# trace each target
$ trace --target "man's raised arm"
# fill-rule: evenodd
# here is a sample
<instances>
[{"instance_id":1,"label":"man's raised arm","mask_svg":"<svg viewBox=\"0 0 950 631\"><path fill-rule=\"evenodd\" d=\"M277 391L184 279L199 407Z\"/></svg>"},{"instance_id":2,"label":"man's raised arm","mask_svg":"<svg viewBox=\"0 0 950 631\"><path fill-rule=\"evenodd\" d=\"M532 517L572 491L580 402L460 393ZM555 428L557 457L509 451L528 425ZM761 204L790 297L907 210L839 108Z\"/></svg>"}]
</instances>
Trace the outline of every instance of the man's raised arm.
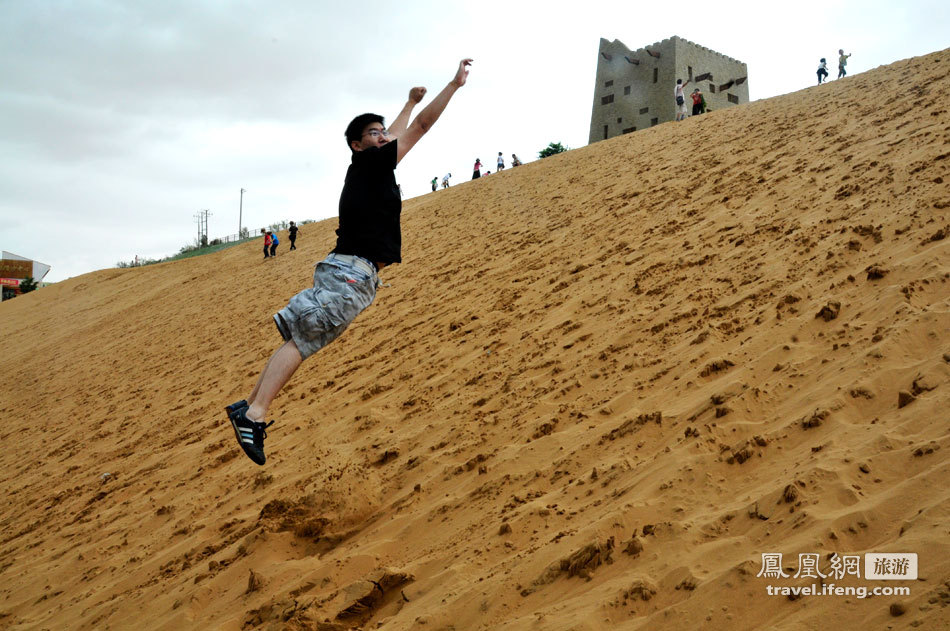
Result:
<instances>
[{"instance_id":1,"label":"man's raised arm","mask_svg":"<svg viewBox=\"0 0 950 631\"><path fill-rule=\"evenodd\" d=\"M397 152L397 163L406 155L418 141L432 126L438 119L457 89L465 85L472 59L467 58L460 61L456 75L446 86L416 117L406 130L400 134L396 134L390 126L390 131L398 137Z\"/></svg>"},{"instance_id":2,"label":"man's raised arm","mask_svg":"<svg viewBox=\"0 0 950 631\"><path fill-rule=\"evenodd\" d=\"M412 110L424 97L426 93L426 87L414 87L410 90L408 100L401 111L389 126L389 133L396 137L400 137L406 130Z\"/></svg>"}]
</instances>

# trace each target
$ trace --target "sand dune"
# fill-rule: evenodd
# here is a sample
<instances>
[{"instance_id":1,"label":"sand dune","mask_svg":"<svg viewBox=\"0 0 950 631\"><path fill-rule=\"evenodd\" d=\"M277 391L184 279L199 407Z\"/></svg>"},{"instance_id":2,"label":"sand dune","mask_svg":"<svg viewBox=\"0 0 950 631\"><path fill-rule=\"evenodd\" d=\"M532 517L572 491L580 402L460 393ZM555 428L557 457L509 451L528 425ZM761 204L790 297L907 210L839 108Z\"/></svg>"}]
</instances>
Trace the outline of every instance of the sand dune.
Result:
<instances>
[{"instance_id":1,"label":"sand dune","mask_svg":"<svg viewBox=\"0 0 950 631\"><path fill-rule=\"evenodd\" d=\"M950 436L950 211L950 49L798 92L612 139L408 201L403 209L404 263L384 271L385 289L342 338L307 362L273 406L266 467L258 468L240 453L221 408L246 394L279 339L269 317L310 280L312 265L332 247L335 220L308 226L296 250L262 262L255 244L175 263L95 272L3 303L2 489L0 564L0 629L385 629L389 630L814 629L950 629ZM794 586L815 580L759 578L764 553L782 553L786 573L798 570L798 554L819 553L826 574L830 556L869 552L916 552L921 571L908 596L786 598L766 594L767 584ZM824 582L876 587L862 576Z\"/></svg>"}]
</instances>

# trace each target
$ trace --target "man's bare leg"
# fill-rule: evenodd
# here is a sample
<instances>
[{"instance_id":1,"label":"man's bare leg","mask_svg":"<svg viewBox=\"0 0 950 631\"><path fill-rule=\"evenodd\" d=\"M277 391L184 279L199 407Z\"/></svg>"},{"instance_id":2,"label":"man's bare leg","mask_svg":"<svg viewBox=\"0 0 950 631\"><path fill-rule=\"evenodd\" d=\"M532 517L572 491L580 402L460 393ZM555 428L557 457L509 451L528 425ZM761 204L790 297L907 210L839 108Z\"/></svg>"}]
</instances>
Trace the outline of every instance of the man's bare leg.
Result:
<instances>
[{"instance_id":1,"label":"man's bare leg","mask_svg":"<svg viewBox=\"0 0 950 631\"><path fill-rule=\"evenodd\" d=\"M249 420L259 421L264 420L269 406L303 361L299 351L292 339L277 349L268 361L257 383L248 398L249 408L246 415Z\"/></svg>"},{"instance_id":2,"label":"man's bare leg","mask_svg":"<svg viewBox=\"0 0 950 631\"><path fill-rule=\"evenodd\" d=\"M264 369L260 372L259 378L246 401L249 401L248 406L254 402L264 379L264 377L277 354L276 350L268 360ZM279 346L278 350L280 350Z\"/></svg>"}]
</instances>

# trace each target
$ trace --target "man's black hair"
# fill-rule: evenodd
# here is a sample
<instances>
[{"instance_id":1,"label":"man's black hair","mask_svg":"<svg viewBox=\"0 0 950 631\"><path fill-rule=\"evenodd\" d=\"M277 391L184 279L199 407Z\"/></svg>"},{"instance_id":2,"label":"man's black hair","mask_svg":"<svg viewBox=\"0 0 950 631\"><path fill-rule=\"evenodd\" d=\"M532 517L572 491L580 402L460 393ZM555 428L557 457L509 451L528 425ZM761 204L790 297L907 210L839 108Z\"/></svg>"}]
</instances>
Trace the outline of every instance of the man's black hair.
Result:
<instances>
[{"instance_id":1,"label":"man's black hair","mask_svg":"<svg viewBox=\"0 0 950 631\"><path fill-rule=\"evenodd\" d=\"M379 123L384 125L384 118L378 114L366 113L360 115L353 119L346 129L345 133L347 145L352 151L351 142L355 141L360 142L362 137L363 131L370 123Z\"/></svg>"}]
</instances>

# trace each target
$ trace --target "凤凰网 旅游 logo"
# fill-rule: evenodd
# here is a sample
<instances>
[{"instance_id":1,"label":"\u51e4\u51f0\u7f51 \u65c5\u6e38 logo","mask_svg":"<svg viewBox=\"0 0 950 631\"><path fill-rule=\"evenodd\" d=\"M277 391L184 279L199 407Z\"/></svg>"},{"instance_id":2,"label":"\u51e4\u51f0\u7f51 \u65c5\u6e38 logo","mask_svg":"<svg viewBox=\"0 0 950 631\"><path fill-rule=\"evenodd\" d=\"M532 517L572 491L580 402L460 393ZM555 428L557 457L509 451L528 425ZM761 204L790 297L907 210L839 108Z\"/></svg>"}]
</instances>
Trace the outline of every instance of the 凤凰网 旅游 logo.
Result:
<instances>
[{"instance_id":1,"label":"\u51e4\u51f0\u7f51 \u65c5\u6e38 logo","mask_svg":"<svg viewBox=\"0 0 950 631\"><path fill-rule=\"evenodd\" d=\"M822 564L820 553L798 553L797 568L785 567L783 561L783 553L762 553L762 563L760 571L756 576L760 578L787 579L813 578L817 579L832 578L840 580L850 575L861 579L862 555L839 555L835 553L828 558L827 563ZM864 580L916 580L918 575L918 558L916 553L865 553L863 557Z\"/></svg>"},{"instance_id":2,"label":"\u51e4\u51f0\u7f51 \u65c5\u6e38 logo","mask_svg":"<svg viewBox=\"0 0 950 631\"><path fill-rule=\"evenodd\" d=\"M762 565L757 577L775 580L765 588L770 596L785 596L792 599L813 596L856 596L861 599L873 596L910 595L910 586L870 585L859 584L859 581L916 581L918 574L918 559L916 553L867 553L863 555L852 555L826 554L823 562L821 553L798 553L797 567L783 564L783 553L770 552L762 554ZM837 585L834 580L845 581L845 585Z\"/></svg>"}]
</instances>

